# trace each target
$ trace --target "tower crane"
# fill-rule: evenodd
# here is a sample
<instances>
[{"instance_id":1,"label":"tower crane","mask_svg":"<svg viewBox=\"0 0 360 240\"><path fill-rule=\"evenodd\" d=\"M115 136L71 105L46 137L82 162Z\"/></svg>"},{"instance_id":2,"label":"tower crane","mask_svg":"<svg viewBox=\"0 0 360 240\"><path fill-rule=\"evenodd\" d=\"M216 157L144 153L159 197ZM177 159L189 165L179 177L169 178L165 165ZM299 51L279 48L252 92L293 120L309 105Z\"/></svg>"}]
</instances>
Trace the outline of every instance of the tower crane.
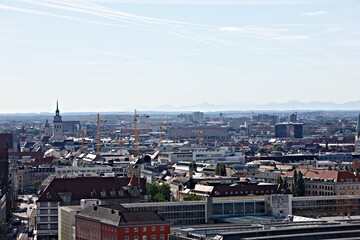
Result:
<instances>
[{"instance_id":1,"label":"tower crane","mask_svg":"<svg viewBox=\"0 0 360 240\"><path fill-rule=\"evenodd\" d=\"M136 150L137 156L141 155L140 154L140 134L143 133L149 133L152 131L148 131L138 130L136 128L135 132L135 136Z\"/></svg>"},{"instance_id":2,"label":"tower crane","mask_svg":"<svg viewBox=\"0 0 360 240\"><path fill-rule=\"evenodd\" d=\"M85 118L79 120L81 120L92 121L97 123L97 153L99 156L100 152L100 123L105 123L108 121L106 120L100 120L100 116L98 112L97 117L97 119L93 119Z\"/></svg>"},{"instance_id":3,"label":"tower crane","mask_svg":"<svg viewBox=\"0 0 360 240\"><path fill-rule=\"evenodd\" d=\"M204 133L200 130L192 130L192 132L194 132L198 133L198 137L199 147L201 146L201 134Z\"/></svg>"},{"instance_id":4,"label":"tower crane","mask_svg":"<svg viewBox=\"0 0 360 240\"><path fill-rule=\"evenodd\" d=\"M137 143L136 149L137 149L136 151L139 156L140 153L140 133L144 133L144 131L138 131L137 126L138 122L138 118L148 118L151 116L147 115L140 115L138 114L136 108L135 110L135 114L133 115L104 115L107 116L124 117L130 117L134 119L133 121L134 127L135 142Z\"/></svg>"},{"instance_id":5,"label":"tower crane","mask_svg":"<svg viewBox=\"0 0 360 240\"><path fill-rule=\"evenodd\" d=\"M81 133L81 152L83 150L84 140L84 133L88 131L92 131L92 129L81 129L83 130L79 130L78 133Z\"/></svg>"}]
</instances>

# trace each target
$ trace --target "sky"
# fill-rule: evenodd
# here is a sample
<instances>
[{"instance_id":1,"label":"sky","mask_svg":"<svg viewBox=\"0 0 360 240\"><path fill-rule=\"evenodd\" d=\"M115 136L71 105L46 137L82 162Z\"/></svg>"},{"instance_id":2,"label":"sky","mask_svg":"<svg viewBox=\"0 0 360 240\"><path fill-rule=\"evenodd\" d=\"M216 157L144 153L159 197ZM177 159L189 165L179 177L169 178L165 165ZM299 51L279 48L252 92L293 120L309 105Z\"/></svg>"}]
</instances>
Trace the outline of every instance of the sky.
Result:
<instances>
[{"instance_id":1,"label":"sky","mask_svg":"<svg viewBox=\"0 0 360 240\"><path fill-rule=\"evenodd\" d=\"M313 101L323 101L341 103L360 100L360 0L354 0L57 0L0 0L0 113L33 112L53 112L58 98L61 111L106 111L151 110L191 105L206 103L225 106L232 105L278 103L294 100L306 102Z\"/></svg>"}]
</instances>

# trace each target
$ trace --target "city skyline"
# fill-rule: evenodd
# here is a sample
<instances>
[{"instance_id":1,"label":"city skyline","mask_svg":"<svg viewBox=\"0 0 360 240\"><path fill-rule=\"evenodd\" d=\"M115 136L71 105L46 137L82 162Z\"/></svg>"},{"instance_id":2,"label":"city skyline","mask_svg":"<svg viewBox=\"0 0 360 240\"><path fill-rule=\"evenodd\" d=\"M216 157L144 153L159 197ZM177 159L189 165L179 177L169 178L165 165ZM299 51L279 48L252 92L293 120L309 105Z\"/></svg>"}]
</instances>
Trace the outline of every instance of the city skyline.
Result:
<instances>
[{"instance_id":1,"label":"city skyline","mask_svg":"<svg viewBox=\"0 0 360 240\"><path fill-rule=\"evenodd\" d=\"M360 47L360 3L356 1L333 1L325 0L303 1L292 0L286 1L260 1L210 0L204 1L172 0L128 1L124 0L62 1L29 0L17 1L4 0L0 5L0 81L5 90L0 97L3 103L0 113L33 112L53 112L54 102L59 99L61 112L88 111L128 111L139 107L145 110L157 110L166 105L177 107L204 104L221 105L282 103L294 100L304 102L316 101L342 103L359 101L357 90L360 86L358 70L360 66L358 59Z\"/></svg>"}]
</instances>

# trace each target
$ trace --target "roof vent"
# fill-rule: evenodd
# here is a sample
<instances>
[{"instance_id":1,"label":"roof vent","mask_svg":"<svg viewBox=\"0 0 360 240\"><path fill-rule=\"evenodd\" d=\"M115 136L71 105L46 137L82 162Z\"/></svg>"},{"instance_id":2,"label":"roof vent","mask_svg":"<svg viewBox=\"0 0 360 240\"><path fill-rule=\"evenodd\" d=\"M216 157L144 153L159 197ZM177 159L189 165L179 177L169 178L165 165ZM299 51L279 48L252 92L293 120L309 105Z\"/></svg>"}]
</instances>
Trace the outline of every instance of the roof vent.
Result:
<instances>
[{"instance_id":1,"label":"roof vent","mask_svg":"<svg viewBox=\"0 0 360 240\"><path fill-rule=\"evenodd\" d=\"M97 211L97 207L98 208L95 204L93 207L94 211Z\"/></svg>"},{"instance_id":2,"label":"roof vent","mask_svg":"<svg viewBox=\"0 0 360 240\"><path fill-rule=\"evenodd\" d=\"M115 210L113 208L111 211L112 214L115 214Z\"/></svg>"}]
</instances>

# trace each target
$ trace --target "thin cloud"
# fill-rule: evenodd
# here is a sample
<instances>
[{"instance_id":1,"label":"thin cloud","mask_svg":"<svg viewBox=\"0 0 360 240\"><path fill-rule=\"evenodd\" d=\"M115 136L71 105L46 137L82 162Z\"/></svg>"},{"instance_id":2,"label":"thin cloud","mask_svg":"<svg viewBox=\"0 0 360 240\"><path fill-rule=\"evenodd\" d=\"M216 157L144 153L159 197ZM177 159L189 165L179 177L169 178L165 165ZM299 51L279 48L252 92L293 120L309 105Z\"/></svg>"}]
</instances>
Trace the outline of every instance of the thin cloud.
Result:
<instances>
[{"instance_id":1,"label":"thin cloud","mask_svg":"<svg viewBox=\"0 0 360 240\"><path fill-rule=\"evenodd\" d=\"M88 2L103 3L116 3L139 4L157 4L178 5L289 5L308 4L316 2L315 0L258 0L88 0Z\"/></svg>"},{"instance_id":2,"label":"thin cloud","mask_svg":"<svg viewBox=\"0 0 360 240\"><path fill-rule=\"evenodd\" d=\"M328 13L325 11L316 11L314 12L308 12L301 14L304 16L313 16L324 15Z\"/></svg>"}]
</instances>

